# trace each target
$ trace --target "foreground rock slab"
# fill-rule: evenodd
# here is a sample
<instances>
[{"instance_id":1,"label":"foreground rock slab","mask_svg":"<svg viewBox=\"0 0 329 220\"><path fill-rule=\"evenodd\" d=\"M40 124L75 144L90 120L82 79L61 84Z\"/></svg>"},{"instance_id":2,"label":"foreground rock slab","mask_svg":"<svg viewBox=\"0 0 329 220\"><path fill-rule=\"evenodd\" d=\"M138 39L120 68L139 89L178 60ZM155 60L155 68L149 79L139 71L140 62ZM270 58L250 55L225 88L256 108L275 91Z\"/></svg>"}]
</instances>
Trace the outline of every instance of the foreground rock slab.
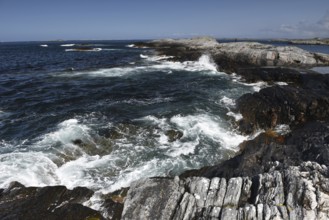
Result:
<instances>
[{"instance_id":1,"label":"foreground rock slab","mask_svg":"<svg viewBox=\"0 0 329 220\"><path fill-rule=\"evenodd\" d=\"M284 170L273 170L267 173L259 174L253 177L236 177L227 179L216 177L210 179L202 177L192 177L184 179L172 179L156 178L139 181L133 184L128 192L123 211L122 219L217 219L329 219L329 188L328 167L314 162L305 162L298 166L291 166Z\"/></svg>"},{"instance_id":2,"label":"foreground rock slab","mask_svg":"<svg viewBox=\"0 0 329 220\"><path fill-rule=\"evenodd\" d=\"M25 187L18 182L14 182L6 189L0 189L0 220L25 219L45 220L43 219L52 220L64 219L68 220L73 219L99 220L104 219L98 212L90 208L83 206L82 203L88 200L93 195L93 191L83 187L78 187L72 190L68 190L66 187L62 186L34 187Z\"/></svg>"}]
</instances>

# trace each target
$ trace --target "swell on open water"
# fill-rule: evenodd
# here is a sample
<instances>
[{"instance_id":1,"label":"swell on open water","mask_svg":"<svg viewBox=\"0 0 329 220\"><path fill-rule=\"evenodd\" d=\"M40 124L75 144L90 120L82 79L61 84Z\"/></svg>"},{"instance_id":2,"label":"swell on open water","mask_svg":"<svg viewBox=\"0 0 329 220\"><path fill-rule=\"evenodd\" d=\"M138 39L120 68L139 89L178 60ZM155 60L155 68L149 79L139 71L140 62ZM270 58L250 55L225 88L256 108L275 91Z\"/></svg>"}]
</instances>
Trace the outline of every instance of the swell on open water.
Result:
<instances>
[{"instance_id":1,"label":"swell on open water","mask_svg":"<svg viewBox=\"0 0 329 220\"><path fill-rule=\"evenodd\" d=\"M132 42L124 41L79 41L77 42L54 42L0 43L0 188L6 187L11 181L18 181L27 186L65 185L69 188L84 186L101 193L105 193L129 186L132 181L153 176L175 176L186 170L216 164L231 157L238 149L238 144L249 138L238 133L232 124L242 116L232 112L237 98L246 93L257 91L261 88L267 86L266 83L246 84L233 75L218 72L210 57L203 55L197 62L172 62L154 55L152 50L146 48L140 49L131 47Z\"/></svg>"}]
</instances>

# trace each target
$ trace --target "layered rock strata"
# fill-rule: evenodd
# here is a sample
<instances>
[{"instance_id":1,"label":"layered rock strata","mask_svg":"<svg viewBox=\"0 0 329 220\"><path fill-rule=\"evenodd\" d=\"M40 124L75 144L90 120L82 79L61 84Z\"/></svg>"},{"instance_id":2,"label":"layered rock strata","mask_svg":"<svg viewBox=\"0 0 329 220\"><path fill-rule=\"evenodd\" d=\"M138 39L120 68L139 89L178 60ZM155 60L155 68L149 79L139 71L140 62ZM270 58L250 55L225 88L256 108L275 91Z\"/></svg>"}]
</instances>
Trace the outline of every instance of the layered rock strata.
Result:
<instances>
[{"instance_id":1,"label":"layered rock strata","mask_svg":"<svg viewBox=\"0 0 329 220\"><path fill-rule=\"evenodd\" d=\"M132 184L125 202L122 219L161 219L165 220L178 219L262 219L329 219L329 190L328 167L314 162L305 162L298 166L291 166L286 169L281 171L275 170L275 165L270 172L257 175L253 177L236 177L227 179L217 177L211 178L197 177L193 177L182 179L177 178L173 179L153 178L139 181Z\"/></svg>"}]
</instances>

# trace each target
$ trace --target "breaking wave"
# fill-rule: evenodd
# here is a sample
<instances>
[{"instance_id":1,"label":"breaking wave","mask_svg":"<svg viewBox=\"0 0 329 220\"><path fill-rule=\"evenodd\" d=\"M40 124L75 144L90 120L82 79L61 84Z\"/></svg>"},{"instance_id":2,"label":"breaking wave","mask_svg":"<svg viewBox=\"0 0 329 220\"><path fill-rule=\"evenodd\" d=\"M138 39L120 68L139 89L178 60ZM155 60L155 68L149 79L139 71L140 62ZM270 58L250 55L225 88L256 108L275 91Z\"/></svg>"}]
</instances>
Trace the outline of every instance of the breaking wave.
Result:
<instances>
[{"instance_id":1,"label":"breaking wave","mask_svg":"<svg viewBox=\"0 0 329 220\"><path fill-rule=\"evenodd\" d=\"M104 192L114 191L122 187L128 187L131 182L141 178L156 176L178 175L184 169L200 168L203 164L211 164L223 156L222 152L224 148L233 152L237 150L237 145L249 137L237 134L233 130L227 129L227 125L217 116L210 114L198 114L194 115L176 115L169 118L159 118L151 115L137 119L133 124L122 125L118 127L111 124L107 125L112 129L117 129L122 136L118 139L105 139L97 135L89 125L80 123L78 119L73 118L59 123L56 130L36 138L34 143L29 148L29 152L13 152L0 155L0 187L4 187L12 181L18 181L28 186L64 185L70 188L83 186ZM175 131L181 133L181 137L174 139L168 135L168 131ZM111 145L111 150L107 151L103 148Z\"/></svg>"},{"instance_id":2,"label":"breaking wave","mask_svg":"<svg viewBox=\"0 0 329 220\"><path fill-rule=\"evenodd\" d=\"M76 48L72 49L65 49L66 52L97 52L102 51L102 48Z\"/></svg>"},{"instance_id":3,"label":"breaking wave","mask_svg":"<svg viewBox=\"0 0 329 220\"><path fill-rule=\"evenodd\" d=\"M72 47L76 45L74 44L63 44L59 46L63 47Z\"/></svg>"}]
</instances>

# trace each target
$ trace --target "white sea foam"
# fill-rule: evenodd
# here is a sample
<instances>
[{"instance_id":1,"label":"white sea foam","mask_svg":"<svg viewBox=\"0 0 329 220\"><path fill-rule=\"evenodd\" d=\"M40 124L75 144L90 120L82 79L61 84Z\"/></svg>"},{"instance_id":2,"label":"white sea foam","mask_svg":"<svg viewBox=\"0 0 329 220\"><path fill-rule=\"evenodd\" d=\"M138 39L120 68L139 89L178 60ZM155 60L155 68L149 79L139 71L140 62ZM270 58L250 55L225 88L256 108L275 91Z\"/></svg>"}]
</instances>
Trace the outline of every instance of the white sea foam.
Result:
<instances>
[{"instance_id":1,"label":"white sea foam","mask_svg":"<svg viewBox=\"0 0 329 220\"><path fill-rule=\"evenodd\" d=\"M48 47L48 45L46 44L42 44L44 45L40 45L40 47Z\"/></svg>"},{"instance_id":2,"label":"white sea foam","mask_svg":"<svg viewBox=\"0 0 329 220\"><path fill-rule=\"evenodd\" d=\"M142 54L140 54L140 57L149 61L153 62L167 60L174 57L175 56L164 56L166 55L158 56L154 56L156 55L150 56Z\"/></svg>"},{"instance_id":3,"label":"white sea foam","mask_svg":"<svg viewBox=\"0 0 329 220\"><path fill-rule=\"evenodd\" d=\"M89 71L62 73L61 73L56 76L67 77L82 76L82 75L94 77L117 77L128 76L143 73L152 73L155 71L163 71L168 74L172 73L173 70L178 71L182 71L199 72L203 74L225 74L216 71L216 64L212 63L210 58L205 55L199 58L199 60L194 62L190 61L184 62L160 61L153 64L147 66L127 67L117 67L106 69L101 69L94 71ZM147 58L145 54L144 56Z\"/></svg>"},{"instance_id":4,"label":"white sea foam","mask_svg":"<svg viewBox=\"0 0 329 220\"><path fill-rule=\"evenodd\" d=\"M102 48L90 48L86 49L82 48L84 49L78 48L74 48L76 49L65 49L66 52L97 52L102 51Z\"/></svg>"},{"instance_id":5,"label":"white sea foam","mask_svg":"<svg viewBox=\"0 0 329 220\"><path fill-rule=\"evenodd\" d=\"M178 115L172 118L171 122L177 125L178 128L184 130L184 135L192 136L196 136L203 135L217 142L221 143L223 147L231 149L235 149L238 145L238 144L247 139L247 137L238 134L232 131L224 129L222 124L223 124L222 120L217 116L206 114L202 114L198 115L192 115L183 117Z\"/></svg>"},{"instance_id":6,"label":"white sea foam","mask_svg":"<svg viewBox=\"0 0 329 220\"><path fill-rule=\"evenodd\" d=\"M0 111L0 118L2 118L6 117L10 115L10 113L2 111L1 109Z\"/></svg>"},{"instance_id":7,"label":"white sea foam","mask_svg":"<svg viewBox=\"0 0 329 220\"><path fill-rule=\"evenodd\" d=\"M206 69L216 72L217 72L217 66L214 62L209 55L203 55L199 58L198 63Z\"/></svg>"},{"instance_id":8,"label":"white sea foam","mask_svg":"<svg viewBox=\"0 0 329 220\"><path fill-rule=\"evenodd\" d=\"M235 82L236 82L243 85L250 87L252 87L252 88L255 92L259 92L260 90L264 88L269 87L268 83L267 83L263 81L261 81L253 83L246 83L241 81L237 79Z\"/></svg>"},{"instance_id":9,"label":"white sea foam","mask_svg":"<svg viewBox=\"0 0 329 220\"><path fill-rule=\"evenodd\" d=\"M244 85L249 87L253 87L252 88L255 92L259 92L260 90L264 88L269 87L268 83L264 82L265 81L260 81L253 83L247 83L243 81L242 77L236 74L237 73L232 73L234 74L231 74L232 80L233 82Z\"/></svg>"},{"instance_id":10,"label":"white sea foam","mask_svg":"<svg viewBox=\"0 0 329 220\"><path fill-rule=\"evenodd\" d=\"M225 106L230 107L234 107L236 103L235 104L235 100L232 99L225 96L221 99L220 98L220 102L224 104Z\"/></svg>"},{"instance_id":11,"label":"white sea foam","mask_svg":"<svg viewBox=\"0 0 329 220\"><path fill-rule=\"evenodd\" d=\"M66 47L72 47L76 45L74 44L63 44L59 46Z\"/></svg>"},{"instance_id":12,"label":"white sea foam","mask_svg":"<svg viewBox=\"0 0 329 220\"><path fill-rule=\"evenodd\" d=\"M51 160L42 153L27 152L25 153L16 153L0 154L0 188L5 188L10 182L14 181L18 181L23 184L27 186L41 186L59 184L58 179L55 174L57 167Z\"/></svg>"},{"instance_id":13,"label":"white sea foam","mask_svg":"<svg viewBox=\"0 0 329 220\"><path fill-rule=\"evenodd\" d=\"M133 44L128 44L130 45L126 45L126 47L132 48L136 46Z\"/></svg>"},{"instance_id":14,"label":"white sea foam","mask_svg":"<svg viewBox=\"0 0 329 220\"><path fill-rule=\"evenodd\" d=\"M148 58L148 56L146 55L140 54L140 57L144 59Z\"/></svg>"},{"instance_id":15,"label":"white sea foam","mask_svg":"<svg viewBox=\"0 0 329 220\"><path fill-rule=\"evenodd\" d=\"M153 176L169 175L173 172L200 167L207 156L211 145L204 144L205 139L220 143L219 147L237 150L237 145L247 138L231 131L219 117L208 113L182 116L178 115L168 118L159 118L151 115L141 118L135 121L147 125L138 128L133 136L128 133L113 143L113 152L103 155L90 155L72 143L72 140L79 139L83 141L92 141L91 128L75 119L70 119L58 124L56 130L42 136L35 143L32 148L35 152L11 153L0 155L0 187L4 187L12 181L19 181L28 186L63 185L71 189L78 186L84 186L100 192L107 193L130 185L132 181ZM165 134L170 128L184 132L181 139L170 142ZM57 162L59 157L65 156L66 151L72 152L80 151L80 153L61 163ZM145 145L145 137L149 137L154 134L154 146ZM100 207L99 202L95 201L88 204L95 208ZM144 127L155 127L151 133ZM203 152L196 152L196 148L203 148Z\"/></svg>"},{"instance_id":16,"label":"white sea foam","mask_svg":"<svg viewBox=\"0 0 329 220\"><path fill-rule=\"evenodd\" d=\"M158 64L156 64L149 67L156 69L179 70L182 70L194 72L202 72L208 74L224 74L217 71L217 66L208 55L202 55L199 59L198 61L191 61L179 62L167 61L163 61ZM167 57L166 57L164 58L169 58Z\"/></svg>"},{"instance_id":17,"label":"white sea foam","mask_svg":"<svg viewBox=\"0 0 329 220\"><path fill-rule=\"evenodd\" d=\"M274 129L274 131L281 135L285 135L291 132L290 126L285 124L281 124L277 125Z\"/></svg>"},{"instance_id":18,"label":"white sea foam","mask_svg":"<svg viewBox=\"0 0 329 220\"><path fill-rule=\"evenodd\" d=\"M231 111L229 111L226 115L233 117L235 120L236 121L238 121L242 119L243 117L241 113L235 113Z\"/></svg>"},{"instance_id":19,"label":"white sea foam","mask_svg":"<svg viewBox=\"0 0 329 220\"><path fill-rule=\"evenodd\" d=\"M79 123L77 119L70 119L61 123L56 127L59 129L55 131L47 134L40 138L42 139L36 143L37 146L46 147L50 147L55 143L61 143L62 145L69 146L73 145L72 142L73 140L80 139L82 140L91 139L91 138L89 134L90 128L87 126Z\"/></svg>"},{"instance_id":20,"label":"white sea foam","mask_svg":"<svg viewBox=\"0 0 329 220\"><path fill-rule=\"evenodd\" d=\"M285 86L289 84L285 82L284 82L276 82L274 83L281 86Z\"/></svg>"}]
</instances>

